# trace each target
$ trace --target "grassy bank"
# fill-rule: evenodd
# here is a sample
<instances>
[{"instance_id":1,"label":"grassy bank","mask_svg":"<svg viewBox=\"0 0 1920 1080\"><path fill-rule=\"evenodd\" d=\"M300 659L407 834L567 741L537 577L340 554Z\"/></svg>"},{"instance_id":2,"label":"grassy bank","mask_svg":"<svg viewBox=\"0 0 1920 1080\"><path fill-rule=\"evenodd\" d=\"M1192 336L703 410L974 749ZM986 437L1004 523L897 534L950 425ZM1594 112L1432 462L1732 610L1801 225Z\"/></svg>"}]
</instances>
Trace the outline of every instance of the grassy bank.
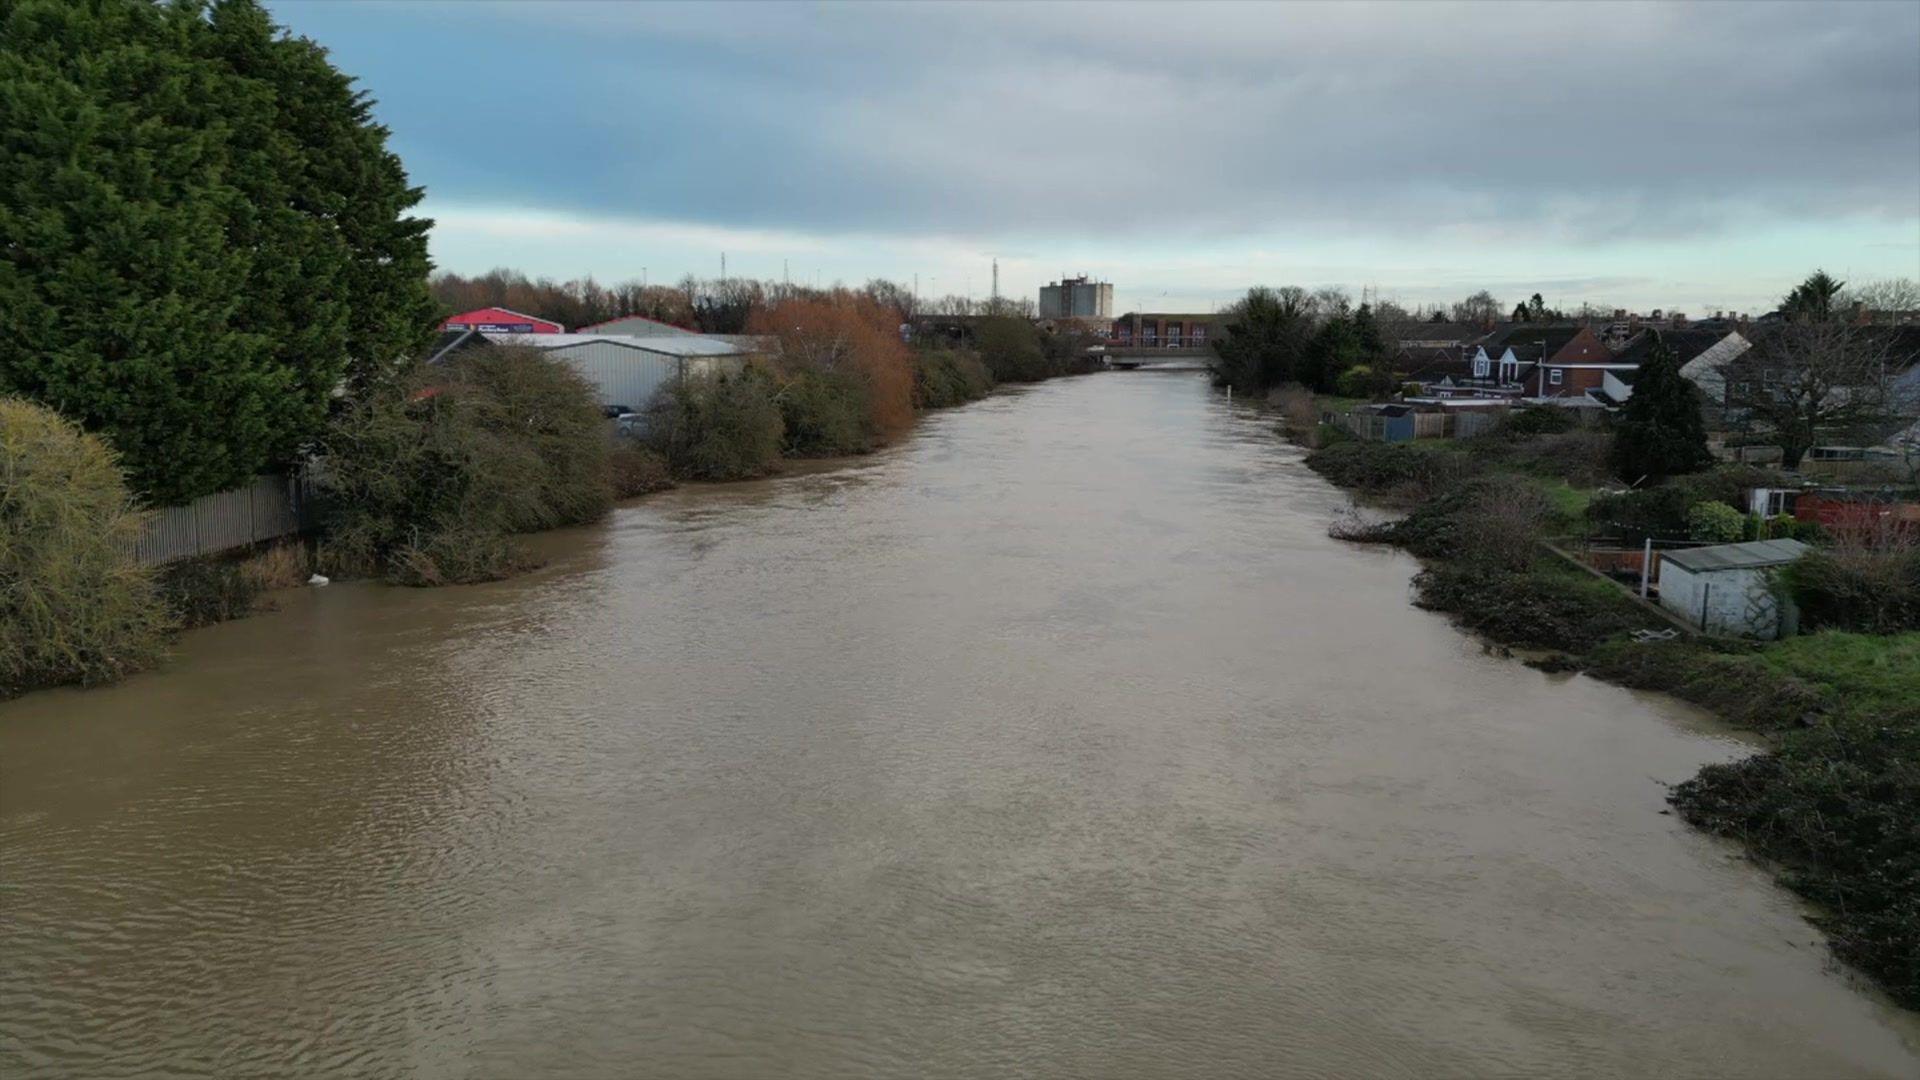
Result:
<instances>
[{"instance_id":1,"label":"grassy bank","mask_svg":"<svg viewBox=\"0 0 1920 1080\"><path fill-rule=\"evenodd\" d=\"M1539 551L1541 537L1598 523L1625 530L1672 532L1701 501L1730 500L1755 478L1732 468L1682 478L1654 491L1594 498L1592 465L1604 449L1588 433L1572 432L1445 444L1334 443L1308 455L1308 464L1332 482L1409 509L1405 518L1384 525L1338 526L1336 536L1403 547L1427 563L1416 580L1419 605L1451 614L1461 626L1507 646L1558 651L1564 664L1624 686L1668 692L1767 735L1769 751L1736 763L1709 766L1671 791L1671 804L1694 826L1740 841L1789 888L1820 906L1816 918L1837 956L1871 977L1904 1006L1920 1009L1920 632L1877 634L1826 631L1767 644L1684 639L1641 645L1628 636L1633 629L1666 625L1616 586Z\"/></svg>"}]
</instances>

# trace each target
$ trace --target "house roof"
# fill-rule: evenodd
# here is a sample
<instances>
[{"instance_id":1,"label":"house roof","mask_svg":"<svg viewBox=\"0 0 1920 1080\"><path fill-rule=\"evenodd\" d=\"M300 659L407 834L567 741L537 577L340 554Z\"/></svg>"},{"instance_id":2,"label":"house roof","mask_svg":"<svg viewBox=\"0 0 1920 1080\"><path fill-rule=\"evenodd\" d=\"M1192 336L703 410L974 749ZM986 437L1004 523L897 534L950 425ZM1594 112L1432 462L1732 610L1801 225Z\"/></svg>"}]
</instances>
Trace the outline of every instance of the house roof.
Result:
<instances>
[{"instance_id":1,"label":"house roof","mask_svg":"<svg viewBox=\"0 0 1920 1080\"><path fill-rule=\"evenodd\" d=\"M545 350L595 343L603 343L635 350L683 357L740 355L743 351L740 346L702 336L635 336L614 334L548 333L511 333L484 331L485 338L498 344L520 345Z\"/></svg>"},{"instance_id":2,"label":"house roof","mask_svg":"<svg viewBox=\"0 0 1920 1080\"><path fill-rule=\"evenodd\" d=\"M1689 571L1698 572L1769 567L1794 562L1809 550L1809 545L1793 539L1775 539L1710 546L1662 553L1662 559Z\"/></svg>"},{"instance_id":3,"label":"house roof","mask_svg":"<svg viewBox=\"0 0 1920 1080\"><path fill-rule=\"evenodd\" d=\"M1487 331L1482 325L1475 323L1436 323L1419 321L1390 324L1382 327L1383 338L1404 344L1418 343L1422 345L1462 344L1476 341L1486 335Z\"/></svg>"},{"instance_id":4,"label":"house roof","mask_svg":"<svg viewBox=\"0 0 1920 1080\"><path fill-rule=\"evenodd\" d=\"M1487 350L1490 357L1498 357L1507 348L1512 348L1517 358L1524 360L1540 360L1551 356L1561 350L1579 334L1582 328L1577 325L1564 325L1520 323L1507 325L1495 331L1480 342ZM1543 341L1545 350L1543 355L1542 348Z\"/></svg>"},{"instance_id":5,"label":"house roof","mask_svg":"<svg viewBox=\"0 0 1920 1080\"><path fill-rule=\"evenodd\" d=\"M1614 358L1620 362L1643 363L1650 356L1656 342L1664 342L1682 366L1726 339L1730 331L1710 329L1669 329L1647 328L1634 336Z\"/></svg>"}]
</instances>

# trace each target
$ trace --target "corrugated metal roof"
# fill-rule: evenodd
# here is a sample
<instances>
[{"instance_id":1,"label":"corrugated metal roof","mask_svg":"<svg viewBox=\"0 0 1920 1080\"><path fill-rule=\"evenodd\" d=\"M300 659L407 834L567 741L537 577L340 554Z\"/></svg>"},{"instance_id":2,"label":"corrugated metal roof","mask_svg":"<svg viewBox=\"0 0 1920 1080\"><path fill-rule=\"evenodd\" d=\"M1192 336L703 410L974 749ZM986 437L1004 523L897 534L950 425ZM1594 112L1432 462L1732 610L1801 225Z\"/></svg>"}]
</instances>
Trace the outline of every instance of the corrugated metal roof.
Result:
<instances>
[{"instance_id":1,"label":"corrugated metal roof","mask_svg":"<svg viewBox=\"0 0 1920 1080\"><path fill-rule=\"evenodd\" d=\"M1703 547L1662 553L1662 559L1692 572L1753 568L1781 565L1795 561L1810 548L1806 543L1790 539L1774 539Z\"/></svg>"},{"instance_id":2,"label":"corrugated metal roof","mask_svg":"<svg viewBox=\"0 0 1920 1080\"><path fill-rule=\"evenodd\" d=\"M542 349L551 349L599 342L636 350L680 357L739 355L743 350L736 345L707 336L650 336L642 337L614 334L546 334L542 333L522 334L488 332L484 335L490 340L500 344L521 345Z\"/></svg>"}]
</instances>

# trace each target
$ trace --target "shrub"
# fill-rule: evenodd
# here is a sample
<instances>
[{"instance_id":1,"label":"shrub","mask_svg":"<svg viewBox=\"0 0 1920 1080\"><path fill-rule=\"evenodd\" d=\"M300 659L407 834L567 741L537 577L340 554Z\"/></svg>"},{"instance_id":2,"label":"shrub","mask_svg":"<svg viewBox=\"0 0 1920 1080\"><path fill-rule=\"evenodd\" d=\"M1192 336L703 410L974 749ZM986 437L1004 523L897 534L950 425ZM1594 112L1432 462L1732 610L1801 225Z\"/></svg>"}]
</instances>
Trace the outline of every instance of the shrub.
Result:
<instances>
[{"instance_id":1,"label":"shrub","mask_svg":"<svg viewBox=\"0 0 1920 1080\"><path fill-rule=\"evenodd\" d=\"M1835 954L1878 979L1898 1003L1920 1008L1920 707L1896 714L1848 716L1827 719L1781 735L1776 752L1729 764L1707 766L1694 778L1676 787L1671 798L1681 815L1700 828L1743 840L1761 855L1781 865L1783 883L1825 909L1811 920L1824 929Z\"/></svg>"},{"instance_id":2,"label":"shrub","mask_svg":"<svg viewBox=\"0 0 1920 1080\"><path fill-rule=\"evenodd\" d=\"M0 398L0 598L0 697L55 682L105 682L151 664L161 656L170 622L148 572L134 564L128 552L143 523L133 508L115 456L105 443L42 407L15 399Z\"/></svg>"},{"instance_id":3,"label":"shrub","mask_svg":"<svg viewBox=\"0 0 1920 1080\"><path fill-rule=\"evenodd\" d=\"M1533 475L1556 478L1585 488L1604 482L1611 474L1608 460L1611 438L1603 432L1578 430L1552 434L1518 436L1504 434L1497 428L1492 432L1465 440L1462 445L1476 457L1489 463L1498 463Z\"/></svg>"},{"instance_id":4,"label":"shrub","mask_svg":"<svg viewBox=\"0 0 1920 1080\"><path fill-rule=\"evenodd\" d=\"M1691 540L1715 543L1727 543L1740 541L1747 531L1747 517L1733 507L1721 502L1699 502L1690 507L1687 512L1687 534Z\"/></svg>"},{"instance_id":5,"label":"shrub","mask_svg":"<svg viewBox=\"0 0 1920 1080\"><path fill-rule=\"evenodd\" d=\"M845 372L805 370L789 378L776 395L784 427L783 455L790 457L831 457L865 452L873 448L876 438L870 422L866 387L861 379Z\"/></svg>"},{"instance_id":6,"label":"shrub","mask_svg":"<svg viewBox=\"0 0 1920 1080\"><path fill-rule=\"evenodd\" d=\"M655 451L624 440L609 452L609 478L613 499L623 500L671 488L675 485L665 459Z\"/></svg>"},{"instance_id":7,"label":"shrub","mask_svg":"<svg viewBox=\"0 0 1920 1080\"><path fill-rule=\"evenodd\" d=\"M1426 501L1401 520L1359 529L1343 529L1341 538L1395 544L1422 558L1455 560L1484 567L1515 572L1531 567L1547 528L1557 515L1553 502L1536 484L1510 475L1495 474L1470 478Z\"/></svg>"},{"instance_id":8,"label":"shrub","mask_svg":"<svg viewBox=\"0 0 1920 1080\"><path fill-rule=\"evenodd\" d=\"M778 338L780 349L778 376L814 380L800 387L784 386L779 399L785 411L788 399L798 393L797 411L785 415L790 426L797 421L801 430L786 433L791 453L807 455L840 454L862 451L905 432L912 425L914 378L909 351L898 335L898 313L858 294L822 299L786 300L753 316L752 331Z\"/></svg>"},{"instance_id":9,"label":"shrub","mask_svg":"<svg viewBox=\"0 0 1920 1080\"><path fill-rule=\"evenodd\" d=\"M527 565L505 538L510 534L596 519L610 506L607 428L591 387L570 369L534 350L507 348L469 352L444 365L422 366L392 384L373 388L351 401L330 426L323 444L327 464L320 477L331 510L322 560L334 572L380 574L407 585L475 581L503 576Z\"/></svg>"},{"instance_id":10,"label":"shrub","mask_svg":"<svg viewBox=\"0 0 1920 1080\"><path fill-rule=\"evenodd\" d=\"M156 577L158 591L176 625L186 630L243 617L254 610L257 598L263 590L257 579L243 572L241 563L233 559L213 556L178 560L161 568Z\"/></svg>"},{"instance_id":11,"label":"shrub","mask_svg":"<svg viewBox=\"0 0 1920 1080\"><path fill-rule=\"evenodd\" d=\"M994 382L992 374L976 353L946 349L933 349L918 352L914 358L914 403L916 408L924 410L955 406L984 397L992 390Z\"/></svg>"},{"instance_id":12,"label":"shrub","mask_svg":"<svg viewBox=\"0 0 1920 1080\"><path fill-rule=\"evenodd\" d=\"M1397 385L1389 371L1358 363L1341 373L1335 381L1335 388L1338 394L1344 397L1361 398L1385 397L1393 393Z\"/></svg>"},{"instance_id":13,"label":"shrub","mask_svg":"<svg viewBox=\"0 0 1920 1080\"><path fill-rule=\"evenodd\" d=\"M1657 539L1673 539L1688 536L1690 509L1701 501L1721 502L1737 510L1745 509L1750 488L1782 486L1784 482L1776 472L1751 466L1727 465L1704 472L1675 477L1659 485L1597 496L1588 509L1589 522L1596 528L1635 543L1650 536Z\"/></svg>"},{"instance_id":14,"label":"shrub","mask_svg":"<svg viewBox=\"0 0 1920 1080\"><path fill-rule=\"evenodd\" d=\"M1800 611L1803 630L1833 629L1883 634L1920 629L1920 547L1905 545L1876 549L1844 542L1832 550L1810 552L1782 570L1781 579Z\"/></svg>"},{"instance_id":15,"label":"shrub","mask_svg":"<svg viewBox=\"0 0 1920 1080\"><path fill-rule=\"evenodd\" d=\"M675 477L704 480L734 480L765 476L779 459L784 435L784 422L767 374L751 369L741 373L689 380L669 386L653 404L649 438L654 449L663 455Z\"/></svg>"},{"instance_id":16,"label":"shrub","mask_svg":"<svg viewBox=\"0 0 1920 1080\"><path fill-rule=\"evenodd\" d=\"M1269 400L1281 413L1283 434L1295 441L1308 441L1311 446L1326 445L1314 436L1320 426L1318 405L1314 395L1309 389L1296 383L1288 383L1269 392Z\"/></svg>"},{"instance_id":17,"label":"shrub","mask_svg":"<svg viewBox=\"0 0 1920 1080\"><path fill-rule=\"evenodd\" d=\"M975 341L980 357L996 382L1033 382L1043 380L1058 373L1045 354L1038 331L1030 320L1012 316L997 316L981 320L975 328Z\"/></svg>"},{"instance_id":18,"label":"shrub","mask_svg":"<svg viewBox=\"0 0 1920 1080\"><path fill-rule=\"evenodd\" d=\"M1495 428L1497 434L1508 437L1519 437L1567 433L1577 428L1580 420L1573 409L1547 405L1520 407L1509 412Z\"/></svg>"},{"instance_id":19,"label":"shrub","mask_svg":"<svg viewBox=\"0 0 1920 1080\"><path fill-rule=\"evenodd\" d=\"M1442 449L1365 441L1350 441L1330 445L1307 455L1306 464L1340 486L1372 492L1407 491L1421 496L1448 489L1479 470L1479 464L1467 456Z\"/></svg>"},{"instance_id":20,"label":"shrub","mask_svg":"<svg viewBox=\"0 0 1920 1080\"><path fill-rule=\"evenodd\" d=\"M1415 580L1420 606L1449 613L1464 627L1502 644L1585 653L1611 638L1651 621L1609 583L1546 567L1517 573L1488 566L1447 562L1423 571Z\"/></svg>"}]
</instances>

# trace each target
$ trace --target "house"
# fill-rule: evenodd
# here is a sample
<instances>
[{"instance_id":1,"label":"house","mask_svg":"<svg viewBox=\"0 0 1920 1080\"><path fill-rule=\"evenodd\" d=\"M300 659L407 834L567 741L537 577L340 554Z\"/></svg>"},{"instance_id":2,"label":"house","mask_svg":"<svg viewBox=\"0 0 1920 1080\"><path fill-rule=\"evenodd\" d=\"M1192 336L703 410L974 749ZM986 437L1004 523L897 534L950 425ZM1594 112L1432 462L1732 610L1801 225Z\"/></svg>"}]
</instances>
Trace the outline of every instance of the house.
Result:
<instances>
[{"instance_id":1,"label":"house","mask_svg":"<svg viewBox=\"0 0 1920 1080\"><path fill-rule=\"evenodd\" d=\"M490 333L483 335L495 344L531 347L566 363L595 386L601 406L621 406L635 410L644 409L663 386L680 379L740 371L745 367L749 353L738 346L699 335L642 337L615 335L547 333L520 334Z\"/></svg>"},{"instance_id":2,"label":"house","mask_svg":"<svg viewBox=\"0 0 1920 1080\"><path fill-rule=\"evenodd\" d=\"M562 324L500 307L483 307L448 317L440 326L441 330L469 329L489 333L562 333L566 330Z\"/></svg>"},{"instance_id":3,"label":"house","mask_svg":"<svg viewBox=\"0 0 1920 1080\"><path fill-rule=\"evenodd\" d=\"M1534 400L1553 404L1584 407L1615 407L1631 393L1630 373L1638 370L1638 360L1620 360L1588 326L1531 328L1524 332L1542 336L1546 355L1533 372L1528 396ZM1606 376L1613 372L1614 380L1610 385Z\"/></svg>"},{"instance_id":4,"label":"house","mask_svg":"<svg viewBox=\"0 0 1920 1080\"><path fill-rule=\"evenodd\" d=\"M1407 372L1403 380L1418 385L1423 395L1438 398L1457 398L1511 400L1540 396L1539 369L1542 361L1559 355L1583 333L1593 336L1581 327L1507 322L1458 347L1457 352L1429 348L1402 348L1403 357L1426 359L1424 364Z\"/></svg>"},{"instance_id":5,"label":"house","mask_svg":"<svg viewBox=\"0 0 1920 1080\"><path fill-rule=\"evenodd\" d=\"M1643 364L1656 345L1665 344L1680 364L1680 373L1700 390L1705 405L1709 423L1717 423L1725 402L1725 365L1751 347L1751 343L1736 331L1696 327L1678 330L1651 328L1643 329L1633 336L1615 356L1616 363Z\"/></svg>"},{"instance_id":6,"label":"house","mask_svg":"<svg viewBox=\"0 0 1920 1080\"><path fill-rule=\"evenodd\" d=\"M1800 540L1776 539L1717 545L1660 553L1659 604L1705 633L1771 640L1797 632L1798 613L1790 599L1774 586L1777 571L1801 558L1811 548Z\"/></svg>"}]
</instances>

